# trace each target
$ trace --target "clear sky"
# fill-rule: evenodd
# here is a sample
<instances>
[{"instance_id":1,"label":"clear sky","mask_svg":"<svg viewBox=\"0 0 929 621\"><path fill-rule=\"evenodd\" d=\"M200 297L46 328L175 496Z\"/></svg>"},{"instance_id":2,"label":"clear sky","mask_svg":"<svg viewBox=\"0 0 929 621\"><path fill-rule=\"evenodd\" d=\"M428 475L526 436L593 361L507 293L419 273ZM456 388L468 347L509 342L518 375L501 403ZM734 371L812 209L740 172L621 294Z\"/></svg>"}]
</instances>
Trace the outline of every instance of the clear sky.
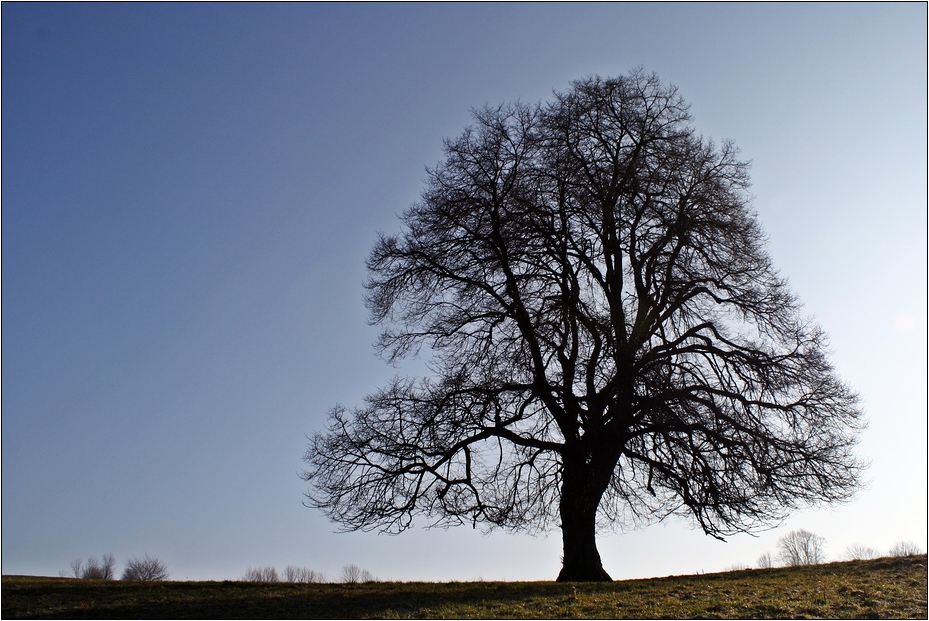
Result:
<instances>
[{"instance_id":1,"label":"clear sky","mask_svg":"<svg viewBox=\"0 0 929 621\"><path fill-rule=\"evenodd\" d=\"M805 528L826 538L826 552L836 560L854 542L885 550L900 539L927 546L927 4L887 4L57 4L2 3L2 573L56 575L74 559L113 553L119 563L144 552L160 557L177 579L236 579L252 566L297 564L334 575L351 562L386 580L554 579L559 569L560 532L545 537L417 528L397 537L339 533L319 512L303 507L302 455L310 435L337 402L351 407L397 372L372 354L375 335L362 304L364 261L379 231L398 230L397 215L418 197L427 167L440 160L442 141L463 131L472 108L512 100L539 101L587 74L619 75L639 65L678 86L704 136L733 139L751 161L755 205L775 262L829 335L837 372L861 394L870 421L859 454L872 462L866 487L849 505L806 511L765 533L718 542L674 519L640 531L603 535L599 544L606 571L619 578L716 571L754 561L790 529ZM418 374L423 365L414 361L398 371Z\"/></svg>"}]
</instances>

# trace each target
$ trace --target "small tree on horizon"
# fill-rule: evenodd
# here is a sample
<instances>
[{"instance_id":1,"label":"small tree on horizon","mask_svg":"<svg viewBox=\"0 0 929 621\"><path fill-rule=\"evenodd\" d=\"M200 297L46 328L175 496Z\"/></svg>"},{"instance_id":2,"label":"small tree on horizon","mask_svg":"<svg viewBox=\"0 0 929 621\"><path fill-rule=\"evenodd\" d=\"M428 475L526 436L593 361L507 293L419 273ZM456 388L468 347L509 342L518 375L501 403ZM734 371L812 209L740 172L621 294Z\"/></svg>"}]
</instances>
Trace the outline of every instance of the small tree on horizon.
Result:
<instances>
[{"instance_id":1,"label":"small tree on horizon","mask_svg":"<svg viewBox=\"0 0 929 621\"><path fill-rule=\"evenodd\" d=\"M875 549L860 543L849 545L843 557L847 560L866 560L878 558L881 554Z\"/></svg>"},{"instance_id":2,"label":"small tree on horizon","mask_svg":"<svg viewBox=\"0 0 929 621\"><path fill-rule=\"evenodd\" d=\"M373 574L368 570L360 567L354 564L350 564L343 566L340 576L340 581L346 584L354 584L374 582L377 580Z\"/></svg>"},{"instance_id":3,"label":"small tree on horizon","mask_svg":"<svg viewBox=\"0 0 929 621\"><path fill-rule=\"evenodd\" d=\"M773 555L769 552L767 552L758 557L756 563L759 569L766 569L773 568L775 565Z\"/></svg>"},{"instance_id":4,"label":"small tree on horizon","mask_svg":"<svg viewBox=\"0 0 929 621\"><path fill-rule=\"evenodd\" d=\"M85 564L81 559L77 559L71 562L70 567L70 575L75 578L83 579L106 580L114 580L116 563L114 554L108 553L103 555L102 562L95 557L90 557Z\"/></svg>"},{"instance_id":5,"label":"small tree on horizon","mask_svg":"<svg viewBox=\"0 0 929 621\"><path fill-rule=\"evenodd\" d=\"M862 422L856 394L837 377L828 359L826 334L806 316L765 250L765 237L750 204L748 167L730 141L717 145L697 133L678 90L639 70L621 78L583 78L545 104L509 104L474 111L475 125L445 144L445 160L431 171L422 198L402 215L403 232L380 236L369 257L366 302L372 322L384 327L376 348L390 363L423 350L431 354L432 379L397 378L354 409L332 408L327 429L314 435L307 451L308 506L319 508L347 530L404 531L422 514L435 527L462 524L534 533L560 527L563 541L562 581L609 580L596 546L597 531L648 524L679 514L716 539L759 529L811 504L847 500L856 489L862 465L852 453Z\"/></svg>"},{"instance_id":6,"label":"small tree on horizon","mask_svg":"<svg viewBox=\"0 0 929 621\"><path fill-rule=\"evenodd\" d=\"M121 579L125 581L164 581L170 576L166 566L160 559L145 554L140 557L131 557L127 562Z\"/></svg>"},{"instance_id":7,"label":"small tree on horizon","mask_svg":"<svg viewBox=\"0 0 929 621\"><path fill-rule=\"evenodd\" d=\"M825 539L803 529L788 532L778 540L778 559L782 565L789 566L812 565L823 563L826 559L824 548Z\"/></svg>"},{"instance_id":8,"label":"small tree on horizon","mask_svg":"<svg viewBox=\"0 0 929 621\"><path fill-rule=\"evenodd\" d=\"M71 562L69 566L70 570L70 574L66 574L71 577L78 578L82 578L83 560L79 558Z\"/></svg>"},{"instance_id":9,"label":"small tree on horizon","mask_svg":"<svg viewBox=\"0 0 929 621\"><path fill-rule=\"evenodd\" d=\"M326 576L322 572L318 572L307 567L302 567L290 565L285 568L284 575L284 581L294 583L321 583L326 581Z\"/></svg>"},{"instance_id":10,"label":"small tree on horizon","mask_svg":"<svg viewBox=\"0 0 929 621\"><path fill-rule=\"evenodd\" d=\"M264 567L255 567L257 568L248 567L246 572L243 577L242 580L246 582L280 582L280 577L275 567L273 566L268 566Z\"/></svg>"},{"instance_id":11,"label":"small tree on horizon","mask_svg":"<svg viewBox=\"0 0 929 621\"><path fill-rule=\"evenodd\" d=\"M901 541L894 544L889 551L887 555L894 557L915 556L924 552L922 548L913 542L905 541Z\"/></svg>"}]
</instances>

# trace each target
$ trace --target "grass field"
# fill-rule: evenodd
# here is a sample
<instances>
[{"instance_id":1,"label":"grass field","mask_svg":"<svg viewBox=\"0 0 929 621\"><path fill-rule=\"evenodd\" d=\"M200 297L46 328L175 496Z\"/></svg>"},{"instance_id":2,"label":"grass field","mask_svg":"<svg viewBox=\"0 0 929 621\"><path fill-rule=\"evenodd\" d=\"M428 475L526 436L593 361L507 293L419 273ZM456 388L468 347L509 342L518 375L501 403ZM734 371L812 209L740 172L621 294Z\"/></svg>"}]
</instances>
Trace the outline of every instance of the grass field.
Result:
<instances>
[{"instance_id":1,"label":"grass field","mask_svg":"<svg viewBox=\"0 0 929 621\"><path fill-rule=\"evenodd\" d=\"M225 582L178 582L140 583L17 576L2 577L2 618L28 618L500 618L927 618L927 556L922 555L797 567L624 581L604 584L532 582L312 584Z\"/></svg>"}]
</instances>

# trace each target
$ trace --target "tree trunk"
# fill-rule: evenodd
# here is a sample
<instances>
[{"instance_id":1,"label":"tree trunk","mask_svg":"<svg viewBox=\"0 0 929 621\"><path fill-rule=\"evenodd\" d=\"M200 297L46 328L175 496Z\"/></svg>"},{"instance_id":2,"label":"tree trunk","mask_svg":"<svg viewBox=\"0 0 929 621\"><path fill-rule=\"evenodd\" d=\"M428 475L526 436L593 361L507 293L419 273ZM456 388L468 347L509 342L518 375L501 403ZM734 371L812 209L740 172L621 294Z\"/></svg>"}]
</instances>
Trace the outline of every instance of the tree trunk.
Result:
<instances>
[{"instance_id":1,"label":"tree trunk","mask_svg":"<svg viewBox=\"0 0 929 621\"><path fill-rule=\"evenodd\" d=\"M557 579L561 582L596 582L613 581L603 568L600 556L596 546L596 510L605 488L591 466L585 462L569 464L567 459L564 464L560 510L564 549L563 567Z\"/></svg>"}]
</instances>

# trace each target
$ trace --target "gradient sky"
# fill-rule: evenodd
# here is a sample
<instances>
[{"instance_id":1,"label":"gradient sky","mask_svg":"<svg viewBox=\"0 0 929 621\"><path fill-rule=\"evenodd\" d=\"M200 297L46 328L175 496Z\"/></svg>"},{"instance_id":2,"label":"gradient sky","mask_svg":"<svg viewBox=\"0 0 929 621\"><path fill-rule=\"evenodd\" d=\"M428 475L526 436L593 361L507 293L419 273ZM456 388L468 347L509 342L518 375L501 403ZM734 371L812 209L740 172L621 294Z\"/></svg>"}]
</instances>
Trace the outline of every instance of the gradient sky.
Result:
<instances>
[{"instance_id":1,"label":"gradient sky","mask_svg":"<svg viewBox=\"0 0 929 621\"><path fill-rule=\"evenodd\" d=\"M762 534L715 541L678 520L598 540L605 568L616 578L717 571L754 561L790 529L805 528L823 537L833 560L856 542L884 551L901 539L927 545L927 5L910 4L58 4L4 3L2 14L2 573L58 575L75 558L114 553L120 566L129 556L148 553L162 558L176 579L237 579L251 566L300 564L336 576L343 565L354 562L386 580L554 579L559 569L560 531L543 538L472 529L412 530L402 535L340 534L319 512L303 507L302 457L307 441L336 403L352 406L397 372L372 354L377 329L367 325L362 300L365 258L379 231L398 230L397 215L418 198L426 172L441 156L442 138L458 135L470 121L470 108L512 100L539 101L587 74L619 75L639 65L678 86L704 136L733 139L752 163L754 202L776 264L827 332L838 373L860 392L870 422L858 452L872 462L866 487L851 504L806 511ZM419 373L423 363L412 361L398 372Z\"/></svg>"}]
</instances>

